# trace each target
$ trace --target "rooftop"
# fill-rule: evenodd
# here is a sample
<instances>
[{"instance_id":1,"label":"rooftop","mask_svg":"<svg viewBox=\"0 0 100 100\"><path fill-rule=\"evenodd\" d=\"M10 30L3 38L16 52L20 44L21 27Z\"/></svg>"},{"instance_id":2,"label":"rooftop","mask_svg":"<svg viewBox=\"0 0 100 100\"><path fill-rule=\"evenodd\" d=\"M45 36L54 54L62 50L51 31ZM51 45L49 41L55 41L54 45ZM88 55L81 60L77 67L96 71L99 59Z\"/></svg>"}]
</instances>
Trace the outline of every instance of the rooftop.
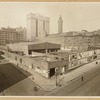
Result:
<instances>
[{"instance_id":1,"label":"rooftop","mask_svg":"<svg viewBox=\"0 0 100 100\"><path fill-rule=\"evenodd\" d=\"M36 44L47 43L51 43L51 42L38 41L34 41L36 42L24 42L14 43L10 43L12 44L25 45L29 45ZM55 44L57 43L52 43L54 44Z\"/></svg>"}]
</instances>

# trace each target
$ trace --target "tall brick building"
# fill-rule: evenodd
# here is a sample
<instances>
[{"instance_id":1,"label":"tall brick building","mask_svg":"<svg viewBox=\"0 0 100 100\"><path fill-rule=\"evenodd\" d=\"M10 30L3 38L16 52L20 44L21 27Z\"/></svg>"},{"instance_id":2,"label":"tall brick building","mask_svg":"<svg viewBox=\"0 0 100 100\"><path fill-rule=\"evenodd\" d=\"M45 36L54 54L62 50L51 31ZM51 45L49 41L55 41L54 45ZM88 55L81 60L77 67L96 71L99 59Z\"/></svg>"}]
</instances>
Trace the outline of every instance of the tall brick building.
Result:
<instances>
[{"instance_id":1,"label":"tall brick building","mask_svg":"<svg viewBox=\"0 0 100 100\"><path fill-rule=\"evenodd\" d=\"M0 45L4 45L8 43L13 43L18 42L25 41L25 34L26 30L27 29L23 28L20 27L21 30L22 28L22 31L18 30L20 31L17 30L20 28L9 28L11 27L5 28L3 26L0 30Z\"/></svg>"},{"instance_id":2,"label":"tall brick building","mask_svg":"<svg viewBox=\"0 0 100 100\"><path fill-rule=\"evenodd\" d=\"M58 22L58 33L54 34L48 34L48 36L43 40L45 41L54 43L58 43L61 44L61 49L64 50L75 50L84 51L94 49L98 47L99 47L100 39L100 30L95 31L91 32L86 31L88 30L83 30L79 32L75 31L65 32L63 32L63 20L61 16L60 15Z\"/></svg>"},{"instance_id":3,"label":"tall brick building","mask_svg":"<svg viewBox=\"0 0 100 100\"><path fill-rule=\"evenodd\" d=\"M57 43L61 44L61 49L63 50L67 49L68 51L68 49L75 50L84 51L88 50L93 49L96 47L99 47L100 39L100 35L92 35L88 36L84 35L81 35L81 32L79 36L78 34L76 35L70 34L70 37L69 34L67 32L65 33L59 34L55 34L49 35L46 37L44 41L52 42L53 43Z\"/></svg>"}]
</instances>

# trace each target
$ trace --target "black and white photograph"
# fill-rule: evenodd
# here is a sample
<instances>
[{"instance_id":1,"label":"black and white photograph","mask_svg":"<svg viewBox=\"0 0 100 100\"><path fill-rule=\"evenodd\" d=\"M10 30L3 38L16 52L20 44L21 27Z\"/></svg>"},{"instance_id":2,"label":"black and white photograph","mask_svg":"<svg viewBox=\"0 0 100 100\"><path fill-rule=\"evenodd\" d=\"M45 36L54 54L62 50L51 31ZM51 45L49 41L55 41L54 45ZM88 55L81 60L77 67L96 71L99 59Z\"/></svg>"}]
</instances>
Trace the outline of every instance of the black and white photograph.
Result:
<instances>
[{"instance_id":1,"label":"black and white photograph","mask_svg":"<svg viewBox=\"0 0 100 100\"><path fill-rule=\"evenodd\" d=\"M63 97L76 96L80 97L84 96L100 96L100 2L0 2L0 97L11 96L25 96L40 97L38 96L46 97L44 96L50 97L54 97L59 96Z\"/></svg>"}]
</instances>

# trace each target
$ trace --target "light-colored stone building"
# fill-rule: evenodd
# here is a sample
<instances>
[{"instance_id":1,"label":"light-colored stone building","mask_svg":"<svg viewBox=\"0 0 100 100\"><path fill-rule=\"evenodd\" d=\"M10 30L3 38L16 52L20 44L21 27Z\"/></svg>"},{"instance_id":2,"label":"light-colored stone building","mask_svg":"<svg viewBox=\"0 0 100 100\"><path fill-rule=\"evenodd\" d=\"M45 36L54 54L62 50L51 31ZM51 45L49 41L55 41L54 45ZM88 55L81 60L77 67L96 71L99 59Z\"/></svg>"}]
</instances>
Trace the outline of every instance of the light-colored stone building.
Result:
<instances>
[{"instance_id":1,"label":"light-colored stone building","mask_svg":"<svg viewBox=\"0 0 100 100\"><path fill-rule=\"evenodd\" d=\"M37 18L35 14L30 13L30 14L27 15L27 29L26 40L28 41L32 41L36 38L37 34L36 36L37 32L36 29L37 31L36 26L37 22Z\"/></svg>"},{"instance_id":2,"label":"light-colored stone building","mask_svg":"<svg viewBox=\"0 0 100 100\"><path fill-rule=\"evenodd\" d=\"M46 34L45 36L45 32L44 21L44 17L40 15L37 15L37 27L36 25L37 29L37 37L38 39L42 39L45 38Z\"/></svg>"},{"instance_id":3,"label":"light-colored stone building","mask_svg":"<svg viewBox=\"0 0 100 100\"><path fill-rule=\"evenodd\" d=\"M48 17L45 17L38 14L29 13L27 16L27 34L26 35L27 41L33 41L37 39L41 39L40 40L46 37L47 34L49 34L49 25L50 21Z\"/></svg>"}]
</instances>

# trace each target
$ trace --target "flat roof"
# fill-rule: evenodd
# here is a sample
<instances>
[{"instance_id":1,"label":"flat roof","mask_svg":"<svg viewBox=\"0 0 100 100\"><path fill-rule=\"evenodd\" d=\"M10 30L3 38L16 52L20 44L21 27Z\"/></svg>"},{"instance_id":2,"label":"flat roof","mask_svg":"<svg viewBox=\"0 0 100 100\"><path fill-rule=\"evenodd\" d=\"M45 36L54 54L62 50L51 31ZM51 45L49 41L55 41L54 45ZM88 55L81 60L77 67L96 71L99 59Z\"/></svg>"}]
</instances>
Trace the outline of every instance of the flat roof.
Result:
<instances>
[{"instance_id":1,"label":"flat roof","mask_svg":"<svg viewBox=\"0 0 100 100\"><path fill-rule=\"evenodd\" d=\"M14 45L14 44L25 45L30 45L35 44L48 43L56 44L58 43L48 42L44 41L46 42L42 41L38 41L34 42L24 42L14 43L10 43ZM8 45L9 45L9 44L8 43Z\"/></svg>"},{"instance_id":2,"label":"flat roof","mask_svg":"<svg viewBox=\"0 0 100 100\"><path fill-rule=\"evenodd\" d=\"M66 58L59 55L46 54L42 56L25 56L27 55L23 56L23 57L27 59L27 58L31 58L29 59L39 61L46 62L52 62L63 61L59 58ZM68 57L68 56L67 55L67 57Z\"/></svg>"},{"instance_id":3,"label":"flat roof","mask_svg":"<svg viewBox=\"0 0 100 100\"><path fill-rule=\"evenodd\" d=\"M17 47L17 46L21 48L26 47L28 47L28 50L38 50L42 49L40 50L51 49L60 49L61 48L61 44L57 44L49 42L45 42L41 41L43 42L39 41L37 42L23 42L10 44L7 46L11 47L9 46L13 47ZM17 48L16 49L17 51Z\"/></svg>"}]
</instances>

